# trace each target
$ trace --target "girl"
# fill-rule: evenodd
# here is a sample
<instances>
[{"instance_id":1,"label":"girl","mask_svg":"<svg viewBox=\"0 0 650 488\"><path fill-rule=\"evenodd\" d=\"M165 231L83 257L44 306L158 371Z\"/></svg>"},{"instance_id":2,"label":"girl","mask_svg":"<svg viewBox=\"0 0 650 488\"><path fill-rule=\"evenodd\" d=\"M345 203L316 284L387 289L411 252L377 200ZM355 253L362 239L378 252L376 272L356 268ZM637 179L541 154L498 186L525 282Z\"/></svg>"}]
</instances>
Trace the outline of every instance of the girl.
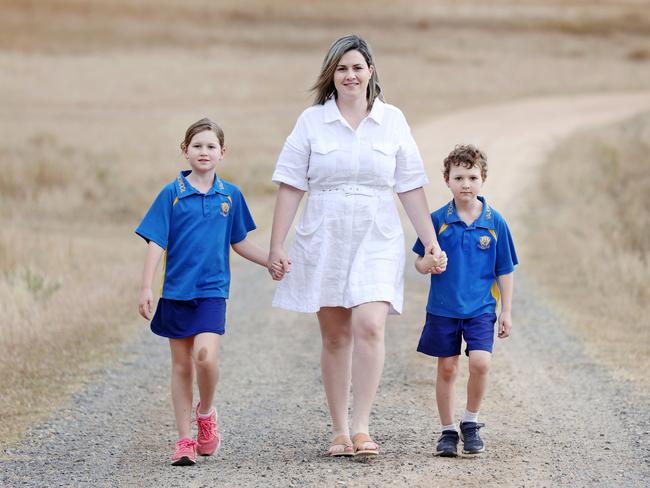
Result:
<instances>
[{"instance_id":1,"label":"girl","mask_svg":"<svg viewBox=\"0 0 650 488\"><path fill-rule=\"evenodd\" d=\"M255 226L242 194L236 186L221 179L215 172L216 165L225 155L223 131L211 120L204 118L191 125L187 130L180 147L192 170L181 171L175 180L164 187L135 232L148 242L139 303L139 312L146 319L151 319L153 299L151 287L154 273L163 255L163 280L161 294L151 325L152 332L169 339L172 359L171 394L179 437L172 459L172 465L192 465L196 463L196 454L211 455L220 447L216 410L212 403L219 376L218 359L220 338L225 332L226 303L230 282L229 247L248 260L266 267L269 254L245 238ZM198 433L196 442L191 436L192 384L195 367L200 399L195 410ZM281 278L281 271L274 274L274 278Z\"/></svg>"},{"instance_id":2,"label":"girl","mask_svg":"<svg viewBox=\"0 0 650 488\"><path fill-rule=\"evenodd\" d=\"M273 305L291 310L317 313L322 339L321 363L323 380L333 426L333 439L328 451L331 456L375 456L380 448L369 435L369 416L384 364L384 330L387 313L401 313L404 275L404 237L393 195L397 193L411 222L432 258L431 265L443 266L423 187L427 183L422 160L402 112L394 106L384 103L372 54L367 42L351 34L336 40L329 49L314 87L315 101L299 118L278 159L273 181L279 184L273 221L269 269L291 271L278 286ZM289 256L283 250L284 241L305 191L309 193ZM354 394L351 424L347 423L350 383Z\"/></svg>"}]
</instances>

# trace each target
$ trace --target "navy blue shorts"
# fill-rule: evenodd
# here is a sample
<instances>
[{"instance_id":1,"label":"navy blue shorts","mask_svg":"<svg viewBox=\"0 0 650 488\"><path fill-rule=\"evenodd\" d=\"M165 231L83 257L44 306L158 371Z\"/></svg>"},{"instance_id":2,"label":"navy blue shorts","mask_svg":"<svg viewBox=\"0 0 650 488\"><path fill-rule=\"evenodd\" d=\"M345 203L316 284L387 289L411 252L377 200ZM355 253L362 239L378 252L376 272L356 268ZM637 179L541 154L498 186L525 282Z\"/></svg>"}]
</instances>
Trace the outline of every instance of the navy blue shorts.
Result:
<instances>
[{"instance_id":1,"label":"navy blue shorts","mask_svg":"<svg viewBox=\"0 0 650 488\"><path fill-rule=\"evenodd\" d=\"M497 317L495 313L487 313L473 318L461 319L438 316L427 313L426 320L418 346L417 351L434 357L448 357L460 355L461 351L462 339L464 339L467 345L465 351L466 356L473 350L483 350L492 353L494 338L494 327Z\"/></svg>"},{"instance_id":2,"label":"navy blue shorts","mask_svg":"<svg viewBox=\"0 0 650 488\"><path fill-rule=\"evenodd\" d=\"M151 331L158 335L169 338L176 339L191 337L203 332L210 332L222 335L225 333L226 305L226 299L213 297L207 298L198 298L191 300L176 300L160 298L155 314L151 322Z\"/></svg>"}]
</instances>

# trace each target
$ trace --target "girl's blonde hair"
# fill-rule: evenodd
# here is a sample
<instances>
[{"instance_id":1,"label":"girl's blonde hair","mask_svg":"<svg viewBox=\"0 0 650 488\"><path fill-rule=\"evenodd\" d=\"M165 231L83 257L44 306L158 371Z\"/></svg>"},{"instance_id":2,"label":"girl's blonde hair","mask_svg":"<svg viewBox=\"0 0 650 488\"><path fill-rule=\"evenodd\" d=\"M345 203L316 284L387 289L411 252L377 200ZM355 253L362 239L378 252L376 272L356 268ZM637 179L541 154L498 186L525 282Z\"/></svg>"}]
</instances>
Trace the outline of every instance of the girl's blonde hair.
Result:
<instances>
[{"instance_id":1,"label":"girl's blonde hair","mask_svg":"<svg viewBox=\"0 0 650 488\"><path fill-rule=\"evenodd\" d=\"M186 131L184 139L180 145L181 150L185 153L192 139L196 134L206 131L213 131L216 135L223 150L224 146L224 132L215 122L208 118L203 118L189 126Z\"/></svg>"},{"instance_id":2,"label":"girl's blonde hair","mask_svg":"<svg viewBox=\"0 0 650 488\"><path fill-rule=\"evenodd\" d=\"M333 79L335 71L343 55L350 51L355 50L361 53L369 67L373 66L374 69L369 81L366 95L369 109L371 108L376 98L384 101L376 67L374 64L372 50L365 40L356 35L347 35L334 41L324 59L319 76L310 90L315 93L314 105L320 104L324 104L331 96L336 94L336 91Z\"/></svg>"}]
</instances>

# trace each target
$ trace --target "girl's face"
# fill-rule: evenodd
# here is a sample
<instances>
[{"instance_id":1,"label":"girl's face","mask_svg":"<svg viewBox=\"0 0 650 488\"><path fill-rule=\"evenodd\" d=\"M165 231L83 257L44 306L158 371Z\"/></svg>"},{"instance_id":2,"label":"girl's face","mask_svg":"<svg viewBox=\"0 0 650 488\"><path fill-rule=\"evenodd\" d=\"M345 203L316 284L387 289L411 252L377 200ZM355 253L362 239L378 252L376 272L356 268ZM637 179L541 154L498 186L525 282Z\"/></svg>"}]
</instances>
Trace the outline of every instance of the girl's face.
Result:
<instances>
[{"instance_id":1,"label":"girl's face","mask_svg":"<svg viewBox=\"0 0 650 488\"><path fill-rule=\"evenodd\" d=\"M468 169L462 166L451 165L447 185L450 189L456 202L467 203L477 198L484 182L482 177L480 167L476 166Z\"/></svg>"},{"instance_id":2,"label":"girl's face","mask_svg":"<svg viewBox=\"0 0 650 488\"><path fill-rule=\"evenodd\" d=\"M333 79L338 97L366 97L367 89L370 78L374 70L373 66L368 66L362 54L356 50L352 50L345 53L341 58L336 68Z\"/></svg>"},{"instance_id":3,"label":"girl's face","mask_svg":"<svg viewBox=\"0 0 650 488\"><path fill-rule=\"evenodd\" d=\"M186 159L188 160L192 170L198 173L206 173L214 170L218 161L222 160L225 153L225 149L221 147L217 136L212 130L206 130L194 135L184 152Z\"/></svg>"}]
</instances>

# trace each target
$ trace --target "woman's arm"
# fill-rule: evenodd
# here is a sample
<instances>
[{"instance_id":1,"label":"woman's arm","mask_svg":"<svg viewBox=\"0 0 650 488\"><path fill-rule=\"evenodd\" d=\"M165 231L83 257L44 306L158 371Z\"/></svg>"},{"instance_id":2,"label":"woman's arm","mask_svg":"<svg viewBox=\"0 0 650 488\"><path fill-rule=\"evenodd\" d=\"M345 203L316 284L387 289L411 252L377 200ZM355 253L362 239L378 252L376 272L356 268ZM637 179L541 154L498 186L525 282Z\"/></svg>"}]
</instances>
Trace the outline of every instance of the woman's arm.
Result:
<instances>
[{"instance_id":1,"label":"woman's arm","mask_svg":"<svg viewBox=\"0 0 650 488\"><path fill-rule=\"evenodd\" d=\"M436 237L434 228L432 223L426 196L422 187L421 187L402 193L398 193L400 200L417 234L424 246L427 254L432 253L436 261L440 256L441 250Z\"/></svg>"},{"instance_id":2,"label":"woman's arm","mask_svg":"<svg viewBox=\"0 0 650 488\"><path fill-rule=\"evenodd\" d=\"M270 246L270 250L267 265L269 271L273 274L272 268L274 263L281 265L284 272L289 272L291 264L284 251L283 246L290 227L294 219L301 200L305 192L304 191L281 182L277 193L273 218Z\"/></svg>"},{"instance_id":3,"label":"woman's arm","mask_svg":"<svg viewBox=\"0 0 650 488\"><path fill-rule=\"evenodd\" d=\"M153 241L149 241L145 261L141 284L141 290L139 302L139 314L148 320L150 320L153 312L153 296L151 288L154 274L162 256L165 250Z\"/></svg>"}]
</instances>

